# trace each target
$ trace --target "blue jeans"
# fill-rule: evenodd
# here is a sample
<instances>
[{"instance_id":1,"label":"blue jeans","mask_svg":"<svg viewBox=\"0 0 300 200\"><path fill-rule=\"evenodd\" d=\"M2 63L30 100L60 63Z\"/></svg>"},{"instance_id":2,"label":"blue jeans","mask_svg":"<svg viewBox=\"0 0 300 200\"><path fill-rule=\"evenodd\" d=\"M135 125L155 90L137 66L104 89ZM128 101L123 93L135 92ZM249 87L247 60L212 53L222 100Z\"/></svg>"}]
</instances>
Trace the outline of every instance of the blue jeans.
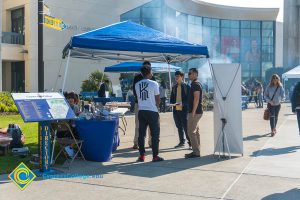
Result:
<instances>
[{"instance_id":1,"label":"blue jeans","mask_svg":"<svg viewBox=\"0 0 300 200\"><path fill-rule=\"evenodd\" d=\"M179 111L174 108L173 115L174 121L176 126L178 130L179 137L180 143L184 144L185 143L184 134L187 140L190 145L190 140L187 131L187 117L188 113L184 111Z\"/></svg>"},{"instance_id":2,"label":"blue jeans","mask_svg":"<svg viewBox=\"0 0 300 200\"><path fill-rule=\"evenodd\" d=\"M274 106L268 105L268 107L270 114L270 125L272 130L275 129L276 129L276 127L278 120L278 116L281 106L281 105Z\"/></svg>"}]
</instances>

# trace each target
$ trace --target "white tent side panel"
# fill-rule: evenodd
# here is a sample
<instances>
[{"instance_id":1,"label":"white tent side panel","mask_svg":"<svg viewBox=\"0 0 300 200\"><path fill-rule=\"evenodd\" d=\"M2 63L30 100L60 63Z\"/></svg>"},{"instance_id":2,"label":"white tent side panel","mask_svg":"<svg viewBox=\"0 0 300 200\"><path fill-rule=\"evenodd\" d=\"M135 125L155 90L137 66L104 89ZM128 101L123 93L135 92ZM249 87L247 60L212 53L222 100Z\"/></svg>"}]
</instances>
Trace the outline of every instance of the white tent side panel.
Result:
<instances>
[{"instance_id":1,"label":"white tent side panel","mask_svg":"<svg viewBox=\"0 0 300 200\"><path fill-rule=\"evenodd\" d=\"M299 65L283 74L282 73L282 77L283 79L296 78L300 78L300 65Z\"/></svg>"},{"instance_id":2,"label":"white tent side panel","mask_svg":"<svg viewBox=\"0 0 300 200\"><path fill-rule=\"evenodd\" d=\"M240 64L211 64L212 70L214 75L213 82L215 90L214 95L214 140L215 152L223 152L222 137L220 143L222 147L220 151L220 145L217 145L218 139L221 133L222 129L222 123L221 118L225 118L227 120L227 124L225 126L224 131L227 137L229 149L231 154L243 154L243 144L242 121L241 98L241 69ZM225 152L228 153L228 150L225 144ZM227 94L227 98L224 102L223 99Z\"/></svg>"}]
</instances>

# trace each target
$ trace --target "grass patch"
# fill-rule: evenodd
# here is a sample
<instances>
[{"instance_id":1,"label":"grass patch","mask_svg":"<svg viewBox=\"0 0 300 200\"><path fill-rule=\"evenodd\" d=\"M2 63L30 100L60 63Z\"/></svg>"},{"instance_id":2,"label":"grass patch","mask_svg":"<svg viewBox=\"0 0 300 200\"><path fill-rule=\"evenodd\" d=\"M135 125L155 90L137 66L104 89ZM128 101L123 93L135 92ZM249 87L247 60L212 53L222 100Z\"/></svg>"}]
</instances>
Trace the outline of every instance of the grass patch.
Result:
<instances>
[{"instance_id":1,"label":"grass patch","mask_svg":"<svg viewBox=\"0 0 300 200\"><path fill-rule=\"evenodd\" d=\"M38 123L24 123L24 122L20 115L7 115L5 116L0 116L0 128L4 128L8 127L8 124L12 124L12 123L20 125L22 131L25 136L25 146L27 146L30 150L31 154L34 154L38 152ZM22 158L18 156L14 156L10 153L6 156L0 156L0 174L9 173L16 167L17 167L20 162L23 162L31 169L37 168L37 166L33 166L29 163L30 157L31 156L28 156L24 158Z\"/></svg>"}]
</instances>

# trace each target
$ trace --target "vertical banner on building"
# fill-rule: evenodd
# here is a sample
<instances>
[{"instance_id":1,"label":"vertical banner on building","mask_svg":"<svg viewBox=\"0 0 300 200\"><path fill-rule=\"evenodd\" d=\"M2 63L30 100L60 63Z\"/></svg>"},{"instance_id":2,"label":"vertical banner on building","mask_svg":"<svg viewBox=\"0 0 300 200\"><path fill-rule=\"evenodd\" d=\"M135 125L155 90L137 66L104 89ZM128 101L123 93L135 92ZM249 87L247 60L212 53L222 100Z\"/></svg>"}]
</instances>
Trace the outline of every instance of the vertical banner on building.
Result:
<instances>
[{"instance_id":1,"label":"vertical banner on building","mask_svg":"<svg viewBox=\"0 0 300 200\"><path fill-rule=\"evenodd\" d=\"M50 171L51 157L51 152L50 133L50 122L39 122L39 152L40 170L42 172L48 172Z\"/></svg>"},{"instance_id":2,"label":"vertical banner on building","mask_svg":"<svg viewBox=\"0 0 300 200\"><path fill-rule=\"evenodd\" d=\"M214 136L215 152L221 152L233 154L243 154L243 145L242 122L241 97L241 69L240 64L211 64L211 68L213 76L214 91ZM224 134L226 134L226 138L224 138Z\"/></svg>"}]
</instances>

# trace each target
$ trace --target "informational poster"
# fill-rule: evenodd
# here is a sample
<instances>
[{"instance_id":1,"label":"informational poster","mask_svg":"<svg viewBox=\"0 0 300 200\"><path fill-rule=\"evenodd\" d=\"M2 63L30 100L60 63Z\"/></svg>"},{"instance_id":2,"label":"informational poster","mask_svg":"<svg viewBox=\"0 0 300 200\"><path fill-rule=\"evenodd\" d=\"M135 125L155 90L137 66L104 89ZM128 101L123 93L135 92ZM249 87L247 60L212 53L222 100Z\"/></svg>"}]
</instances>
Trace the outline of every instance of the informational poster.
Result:
<instances>
[{"instance_id":1,"label":"informational poster","mask_svg":"<svg viewBox=\"0 0 300 200\"><path fill-rule=\"evenodd\" d=\"M72 119L76 118L76 117L73 111L70 107L63 95L59 93L12 93L12 96L17 107L25 123L26 122L34 122L47 121L67 119Z\"/></svg>"},{"instance_id":2,"label":"informational poster","mask_svg":"<svg viewBox=\"0 0 300 200\"><path fill-rule=\"evenodd\" d=\"M243 144L242 121L241 98L241 71L240 64L231 64L211 63L211 69L213 73L213 82L215 90L214 95L214 138L215 152L224 152L230 154L243 154Z\"/></svg>"}]
</instances>

